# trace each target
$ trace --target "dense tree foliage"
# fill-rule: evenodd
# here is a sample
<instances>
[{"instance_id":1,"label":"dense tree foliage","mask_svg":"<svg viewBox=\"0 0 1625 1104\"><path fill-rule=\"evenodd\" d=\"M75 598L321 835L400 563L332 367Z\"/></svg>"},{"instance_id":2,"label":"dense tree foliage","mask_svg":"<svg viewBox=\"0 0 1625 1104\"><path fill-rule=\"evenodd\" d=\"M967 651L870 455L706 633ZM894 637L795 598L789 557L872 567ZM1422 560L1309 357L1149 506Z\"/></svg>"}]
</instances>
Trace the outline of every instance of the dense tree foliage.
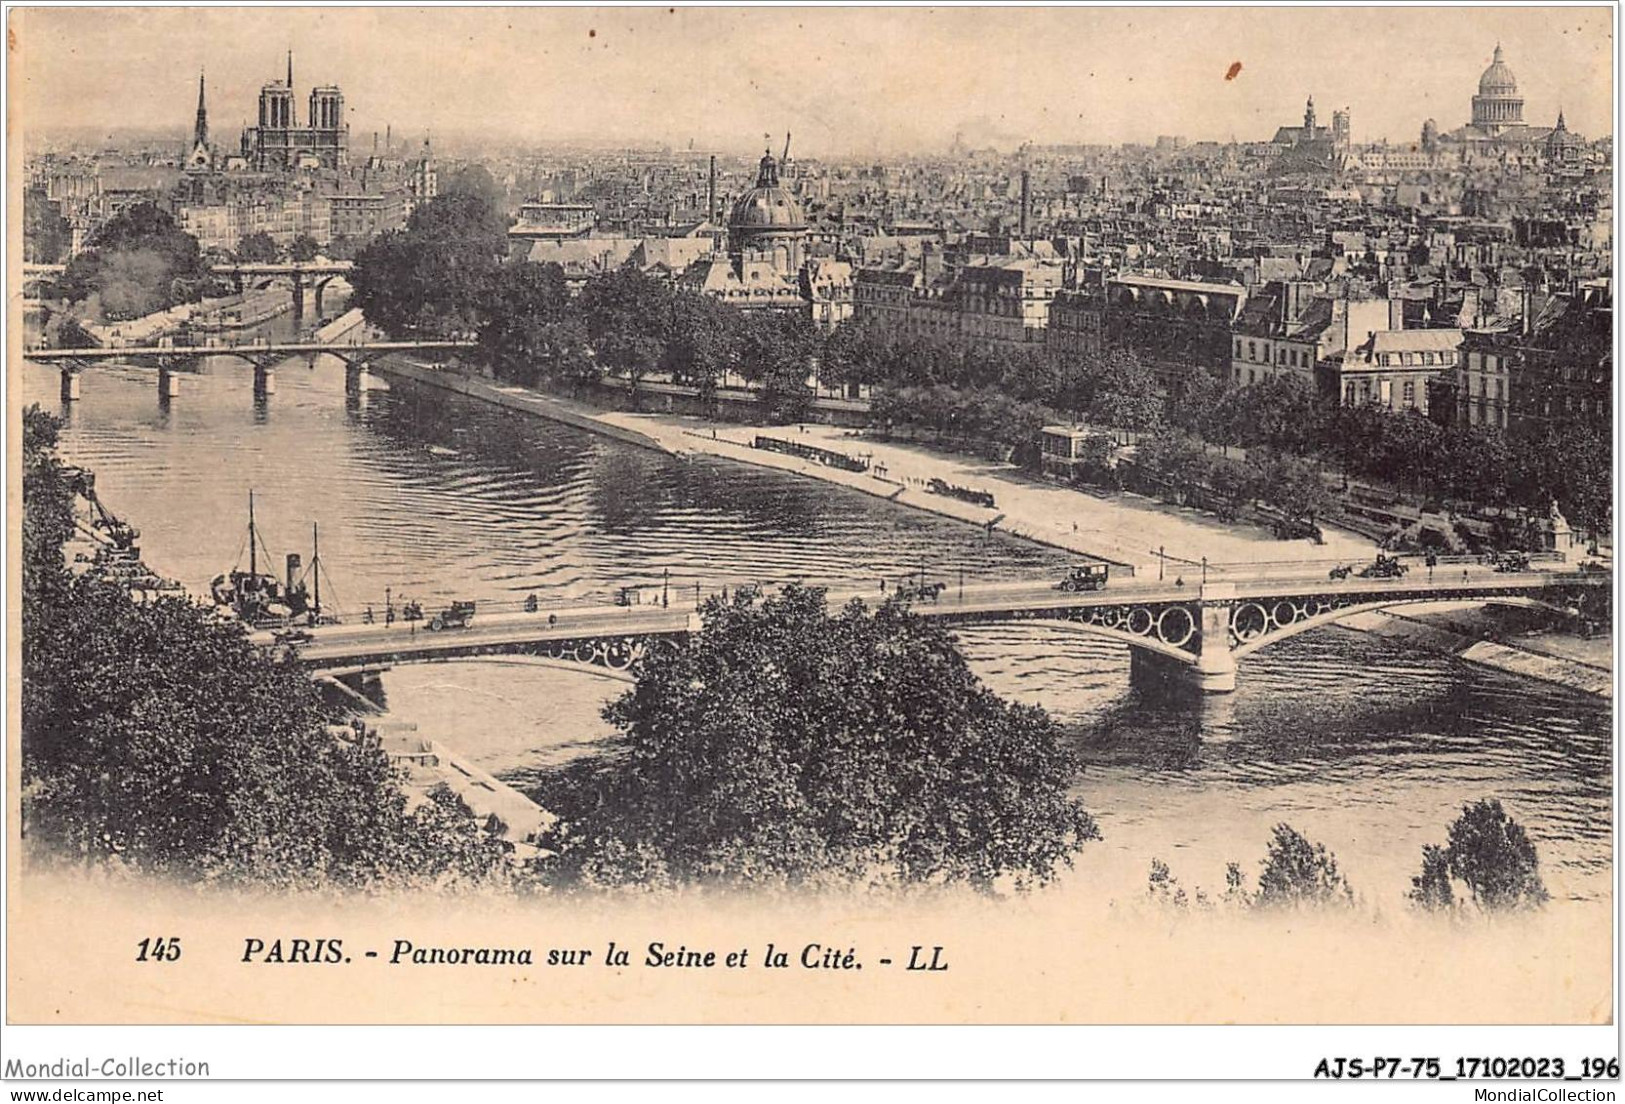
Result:
<instances>
[{"instance_id":1,"label":"dense tree foliage","mask_svg":"<svg viewBox=\"0 0 1625 1104\"><path fill-rule=\"evenodd\" d=\"M563 818L550 878L574 884L694 882L799 884L829 879L1024 885L1050 879L1083 843L1098 836L1094 823L1068 791L1076 769L1054 722L1039 708L1007 704L978 682L942 627L893 601L871 614L858 601L831 616L821 591L793 588L764 602L711 600L702 611L704 626L683 648L655 652L641 661L636 687L605 710L621 733L618 748L601 761L569 772L547 800Z\"/></svg>"},{"instance_id":2,"label":"dense tree foliage","mask_svg":"<svg viewBox=\"0 0 1625 1104\"><path fill-rule=\"evenodd\" d=\"M66 571L61 548L73 529L73 481L85 476L64 470L54 456L55 420L31 407L24 420L22 765L25 833L40 854L202 879L290 886L472 885L507 879L506 845L485 835L449 793L438 793L411 810L384 753L366 738L335 739L314 684L292 659L276 659L250 643L240 626L220 622L183 598L138 605L121 586Z\"/></svg>"},{"instance_id":3,"label":"dense tree foliage","mask_svg":"<svg viewBox=\"0 0 1625 1104\"><path fill-rule=\"evenodd\" d=\"M239 243L236 252L237 259L244 263L271 263L280 259L281 251L275 240L266 231L257 231L244 237Z\"/></svg>"},{"instance_id":4,"label":"dense tree foliage","mask_svg":"<svg viewBox=\"0 0 1625 1104\"><path fill-rule=\"evenodd\" d=\"M321 252L320 245L314 238L307 234L300 234L293 239L288 248L288 255L291 260L298 262L307 262L316 258Z\"/></svg>"},{"instance_id":5,"label":"dense tree foliage","mask_svg":"<svg viewBox=\"0 0 1625 1104\"><path fill-rule=\"evenodd\" d=\"M92 308L108 320L131 319L199 298L211 283L195 238L179 229L166 211L151 203L139 203L117 214L93 237L87 249L70 260L58 286L63 296L74 302L93 300Z\"/></svg>"},{"instance_id":6,"label":"dense tree foliage","mask_svg":"<svg viewBox=\"0 0 1625 1104\"><path fill-rule=\"evenodd\" d=\"M27 263L60 264L72 246L72 232L70 224L61 214L58 204L50 200L43 188L29 187L24 191L24 226L23 230L24 258Z\"/></svg>"},{"instance_id":7,"label":"dense tree foliage","mask_svg":"<svg viewBox=\"0 0 1625 1104\"><path fill-rule=\"evenodd\" d=\"M414 210L405 229L381 234L356 254L350 280L355 293L353 301L371 321L393 335L441 335L477 329L488 301L499 262L506 249L506 229L502 218L483 200L461 192L434 198Z\"/></svg>"},{"instance_id":8,"label":"dense tree foliage","mask_svg":"<svg viewBox=\"0 0 1625 1104\"><path fill-rule=\"evenodd\" d=\"M562 269L557 265L521 264L499 268L493 275L490 289L483 300L479 339L483 353L499 377L533 387L577 374L576 366L585 362L585 332L579 315L571 307Z\"/></svg>"},{"instance_id":9,"label":"dense tree foliage","mask_svg":"<svg viewBox=\"0 0 1625 1104\"><path fill-rule=\"evenodd\" d=\"M1506 813L1498 799L1484 799L1463 807L1463 812L1450 827L1446 846L1426 845L1420 873L1412 879L1411 900L1428 910L1447 910L1457 906L1456 882L1466 887L1470 899L1479 909L1490 912L1543 906L1550 897L1539 872L1538 853L1523 827Z\"/></svg>"},{"instance_id":10,"label":"dense tree foliage","mask_svg":"<svg viewBox=\"0 0 1625 1104\"><path fill-rule=\"evenodd\" d=\"M1355 900L1352 889L1338 869L1335 857L1321 844L1313 842L1283 822L1275 827L1260 873L1254 903L1259 907L1349 905Z\"/></svg>"},{"instance_id":11,"label":"dense tree foliage","mask_svg":"<svg viewBox=\"0 0 1625 1104\"><path fill-rule=\"evenodd\" d=\"M471 164L449 172L438 173L438 192L440 196L457 195L471 196L503 218L507 210L507 196L505 191L495 180L483 164Z\"/></svg>"}]
</instances>

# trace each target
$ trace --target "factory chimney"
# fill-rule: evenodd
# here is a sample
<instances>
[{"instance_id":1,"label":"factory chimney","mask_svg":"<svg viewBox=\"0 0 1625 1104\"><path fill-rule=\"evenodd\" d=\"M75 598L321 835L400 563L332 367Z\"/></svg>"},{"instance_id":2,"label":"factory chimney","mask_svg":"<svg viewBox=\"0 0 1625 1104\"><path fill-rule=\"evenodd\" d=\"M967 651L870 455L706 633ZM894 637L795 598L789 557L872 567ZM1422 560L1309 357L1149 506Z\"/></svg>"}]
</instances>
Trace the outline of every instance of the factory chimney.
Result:
<instances>
[{"instance_id":1,"label":"factory chimney","mask_svg":"<svg viewBox=\"0 0 1625 1104\"><path fill-rule=\"evenodd\" d=\"M1024 240L1029 236L1030 216L1030 171L1023 169L1021 177L1020 237Z\"/></svg>"}]
</instances>

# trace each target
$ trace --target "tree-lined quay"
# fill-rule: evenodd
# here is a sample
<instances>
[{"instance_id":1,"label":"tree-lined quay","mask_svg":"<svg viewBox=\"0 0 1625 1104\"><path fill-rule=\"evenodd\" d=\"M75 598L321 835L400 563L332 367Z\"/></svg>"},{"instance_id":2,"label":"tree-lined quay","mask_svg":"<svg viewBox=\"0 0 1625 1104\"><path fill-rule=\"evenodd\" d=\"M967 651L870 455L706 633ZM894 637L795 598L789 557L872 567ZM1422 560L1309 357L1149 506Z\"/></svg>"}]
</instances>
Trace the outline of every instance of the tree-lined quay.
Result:
<instances>
[{"instance_id":1,"label":"tree-lined quay","mask_svg":"<svg viewBox=\"0 0 1625 1104\"><path fill-rule=\"evenodd\" d=\"M762 419L783 424L812 417L813 382L867 396L871 433L920 436L941 447L1013 460L1037 470L1042 427L1066 421L1106 427L1087 447L1098 462L1075 466L1075 477L1111 486L1121 439L1148 441L1137 463L1178 492L1232 518L1247 500L1264 499L1280 514L1285 533L1309 532L1337 501L1339 478L1376 481L1433 508L1547 510L1554 501L1579 529L1605 534L1612 526L1607 438L1590 424L1568 421L1530 437L1480 425L1442 425L1414 411L1397 412L1372 404L1343 405L1285 374L1240 386L1199 371L1170 388L1129 348L1060 355L1050 349L900 335L882 326L849 323L824 333L798 313L746 310L652 277L631 264L590 278L574 294L558 265L504 262L500 220L474 196L458 194L423 205L400 233L387 234L357 255L352 280L367 318L396 337L477 333L479 359L502 381L578 394L607 378L624 382L635 410L641 384L655 379L689 388L705 410L718 414L717 389L734 378L755 392ZM1249 451L1246 465L1222 455L1231 446Z\"/></svg>"}]
</instances>

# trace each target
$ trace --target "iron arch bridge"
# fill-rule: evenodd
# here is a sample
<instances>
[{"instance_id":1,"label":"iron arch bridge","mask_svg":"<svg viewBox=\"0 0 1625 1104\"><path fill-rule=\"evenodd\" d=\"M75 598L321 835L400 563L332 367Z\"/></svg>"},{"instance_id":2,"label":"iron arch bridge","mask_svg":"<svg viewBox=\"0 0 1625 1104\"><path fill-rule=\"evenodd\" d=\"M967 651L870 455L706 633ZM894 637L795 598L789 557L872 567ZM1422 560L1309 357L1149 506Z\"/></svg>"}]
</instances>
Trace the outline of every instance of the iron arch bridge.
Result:
<instances>
[{"instance_id":1,"label":"iron arch bridge","mask_svg":"<svg viewBox=\"0 0 1625 1104\"><path fill-rule=\"evenodd\" d=\"M1476 577L1437 582L1394 579L1307 580L1209 584L1190 590L1165 586L1126 586L1110 591L1062 595L1045 582L1018 589L1007 586L971 587L955 598L915 604L915 612L953 626L1006 621L1050 624L1124 643L1131 649L1137 668L1175 676L1209 693L1234 690L1238 661L1267 646L1363 612L1451 601L1467 601L1535 607L1572 615L1589 603L1608 602L1612 573L1541 571L1502 575L1482 568ZM571 611L559 619L512 615L453 631L315 629L298 651L303 664L316 670L379 668L404 663L520 654L625 673L654 648L677 647L699 624L693 612L609 608ZM832 608L853 595L830 595Z\"/></svg>"}]
</instances>

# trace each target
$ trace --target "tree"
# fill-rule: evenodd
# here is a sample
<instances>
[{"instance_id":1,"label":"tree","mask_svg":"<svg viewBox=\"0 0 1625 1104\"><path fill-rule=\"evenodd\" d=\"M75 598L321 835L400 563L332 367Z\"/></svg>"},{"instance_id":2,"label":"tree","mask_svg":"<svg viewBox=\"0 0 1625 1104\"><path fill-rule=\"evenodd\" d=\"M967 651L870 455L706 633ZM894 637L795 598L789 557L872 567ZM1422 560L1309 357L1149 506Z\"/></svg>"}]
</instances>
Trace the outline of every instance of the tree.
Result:
<instances>
[{"instance_id":1,"label":"tree","mask_svg":"<svg viewBox=\"0 0 1625 1104\"><path fill-rule=\"evenodd\" d=\"M28 844L40 855L121 866L197 880L324 888L428 883L449 887L506 880L506 847L438 795L412 810L385 755L370 738L335 739L314 682L290 658L276 658L252 644L240 626L220 622L184 598L137 605L121 586L89 575L71 576L63 563L63 542L72 531L74 486L89 476L61 467L54 454L56 420L34 408L25 413L22 714L23 817Z\"/></svg>"},{"instance_id":2,"label":"tree","mask_svg":"<svg viewBox=\"0 0 1625 1104\"><path fill-rule=\"evenodd\" d=\"M666 330L669 321L671 290L629 262L618 269L589 279L576 302L592 349L602 370L627 378L636 397L638 381L658 367L663 359Z\"/></svg>"},{"instance_id":3,"label":"tree","mask_svg":"<svg viewBox=\"0 0 1625 1104\"><path fill-rule=\"evenodd\" d=\"M560 883L597 885L642 882L805 883L829 879L1029 885L1051 879L1085 841L1099 837L1093 821L1069 792L1076 768L1054 721L1039 708L1004 703L976 679L942 627L893 600L872 613L856 600L832 617L822 591L791 586L766 602L710 600L702 609L703 627L680 648L653 651L638 662L636 687L605 710L621 734L614 753L569 775L546 800L563 817L549 878Z\"/></svg>"},{"instance_id":4,"label":"tree","mask_svg":"<svg viewBox=\"0 0 1625 1104\"><path fill-rule=\"evenodd\" d=\"M244 263L272 263L279 260L281 251L274 239L265 231L256 231L240 240L237 251L237 259Z\"/></svg>"},{"instance_id":5,"label":"tree","mask_svg":"<svg viewBox=\"0 0 1625 1104\"><path fill-rule=\"evenodd\" d=\"M1274 828L1259 878L1254 902L1257 907L1351 905L1354 899L1352 889L1338 869L1335 857L1321 844L1312 842L1284 822Z\"/></svg>"},{"instance_id":6,"label":"tree","mask_svg":"<svg viewBox=\"0 0 1625 1104\"><path fill-rule=\"evenodd\" d=\"M69 301L80 302L96 296L103 316L112 320L133 318L198 298L210 280L195 238L178 229L170 215L152 203L138 203L115 215L92 239L88 249L70 259L57 288Z\"/></svg>"},{"instance_id":7,"label":"tree","mask_svg":"<svg viewBox=\"0 0 1625 1104\"><path fill-rule=\"evenodd\" d=\"M744 320L739 311L709 296L689 291L677 291L670 298L667 330L663 338L662 366L675 382L695 387L704 403L713 404L717 386L724 374L738 363Z\"/></svg>"},{"instance_id":8,"label":"tree","mask_svg":"<svg viewBox=\"0 0 1625 1104\"><path fill-rule=\"evenodd\" d=\"M500 216L507 210L507 194L496 182L487 168L481 164L472 164L448 173L440 173L438 179L438 191L441 196L462 195L472 197Z\"/></svg>"},{"instance_id":9,"label":"tree","mask_svg":"<svg viewBox=\"0 0 1625 1104\"><path fill-rule=\"evenodd\" d=\"M314 260L320 253L320 245L314 238L307 234L300 234L293 239L289 246L288 253L291 260L302 263Z\"/></svg>"},{"instance_id":10,"label":"tree","mask_svg":"<svg viewBox=\"0 0 1625 1104\"><path fill-rule=\"evenodd\" d=\"M30 263L59 264L72 246L72 228L68 221L61 215L59 205L49 200L44 188L30 187L24 191L24 260Z\"/></svg>"},{"instance_id":11,"label":"tree","mask_svg":"<svg viewBox=\"0 0 1625 1104\"><path fill-rule=\"evenodd\" d=\"M1163 406L1155 375L1133 354L1125 350L1114 350L1102 361L1089 406L1090 418L1113 428L1134 432L1154 429L1161 421Z\"/></svg>"},{"instance_id":12,"label":"tree","mask_svg":"<svg viewBox=\"0 0 1625 1104\"><path fill-rule=\"evenodd\" d=\"M799 314L791 315L778 312L761 312L743 315L740 342L741 371L747 379L760 384L759 402L766 410L770 420L781 424L805 419L813 397L808 381L819 344L818 334L809 319Z\"/></svg>"},{"instance_id":13,"label":"tree","mask_svg":"<svg viewBox=\"0 0 1625 1104\"><path fill-rule=\"evenodd\" d=\"M357 253L349 280L355 292L353 301L371 321L395 336L414 332L436 334L478 329L486 296L506 245L506 230L501 217L480 199L462 193L434 198L414 210L404 230L382 234Z\"/></svg>"},{"instance_id":14,"label":"tree","mask_svg":"<svg viewBox=\"0 0 1625 1104\"><path fill-rule=\"evenodd\" d=\"M578 363L585 359L584 336L579 319L571 309L562 269L556 264L542 265L523 263L497 269L482 303L482 318L478 338L483 351L499 377L533 387L545 380L570 379Z\"/></svg>"},{"instance_id":15,"label":"tree","mask_svg":"<svg viewBox=\"0 0 1625 1104\"><path fill-rule=\"evenodd\" d=\"M1522 826L1505 812L1498 799L1483 799L1463 807L1463 812L1450 827L1445 848L1429 845L1424 848L1422 872L1414 878L1410 898L1421 907L1434 910L1453 908L1456 899L1451 880L1464 883L1473 902L1483 911L1501 911L1543 906L1550 897L1540 876L1537 851Z\"/></svg>"}]
</instances>

